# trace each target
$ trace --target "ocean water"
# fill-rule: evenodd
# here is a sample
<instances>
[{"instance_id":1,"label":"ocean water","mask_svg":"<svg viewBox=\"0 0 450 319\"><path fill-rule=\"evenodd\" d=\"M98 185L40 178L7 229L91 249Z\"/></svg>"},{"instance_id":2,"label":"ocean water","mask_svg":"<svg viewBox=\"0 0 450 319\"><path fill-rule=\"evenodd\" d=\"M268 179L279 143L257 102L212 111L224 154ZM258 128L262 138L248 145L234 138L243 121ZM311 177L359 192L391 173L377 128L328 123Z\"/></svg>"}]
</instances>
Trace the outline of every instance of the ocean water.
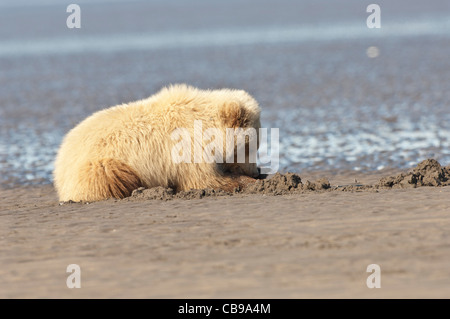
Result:
<instances>
[{"instance_id":1,"label":"ocean water","mask_svg":"<svg viewBox=\"0 0 450 319\"><path fill-rule=\"evenodd\" d=\"M64 134L89 114L103 108L147 97L169 83L186 83L203 88L242 88L251 93L261 104L263 127L280 129L280 171L333 171L352 170L366 172L391 168L406 169L431 156L446 164L450 163L450 7L446 1L428 1L426 6L419 1L379 2L382 9L382 29L368 29L365 22L368 15L360 1L344 1L338 4L329 4L325 1L195 1L189 2L179 0L171 2L155 1L80 2L82 13L82 29L66 29L66 3L51 1L37 3L26 1L0 3L0 180L2 187L50 183L55 154Z\"/></svg>"}]
</instances>

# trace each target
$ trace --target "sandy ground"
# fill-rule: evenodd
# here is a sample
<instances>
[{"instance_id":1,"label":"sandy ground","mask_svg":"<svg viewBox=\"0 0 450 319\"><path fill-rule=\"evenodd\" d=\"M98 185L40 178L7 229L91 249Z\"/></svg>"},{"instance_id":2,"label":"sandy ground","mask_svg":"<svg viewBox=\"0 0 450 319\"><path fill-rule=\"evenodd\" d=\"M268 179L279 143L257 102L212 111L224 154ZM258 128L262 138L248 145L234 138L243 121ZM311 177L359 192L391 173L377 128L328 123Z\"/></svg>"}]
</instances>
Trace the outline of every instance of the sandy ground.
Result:
<instances>
[{"instance_id":1,"label":"sandy ground","mask_svg":"<svg viewBox=\"0 0 450 319\"><path fill-rule=\"evenodd\" d=\"M386 189L345 192L341 191L307 192L300 194L275 196L246 195L188 200L182 199L168 200L108 201L85 204L59 204L52 186L39 186L0 190L0 297L5 298L233 298L418 298L450 298L450 240L448 230L450 226L450 187L424 187L405 189ZM81 289L69 289L66 285L66 266L77 263L81 268ZM361 183L370 183L380 178L376 175L349 175L331 177L331 185L350 184L356 179ZM368 289L366 266L374 263L381 266L381 289Z\"/></svg>"}]
</instances>

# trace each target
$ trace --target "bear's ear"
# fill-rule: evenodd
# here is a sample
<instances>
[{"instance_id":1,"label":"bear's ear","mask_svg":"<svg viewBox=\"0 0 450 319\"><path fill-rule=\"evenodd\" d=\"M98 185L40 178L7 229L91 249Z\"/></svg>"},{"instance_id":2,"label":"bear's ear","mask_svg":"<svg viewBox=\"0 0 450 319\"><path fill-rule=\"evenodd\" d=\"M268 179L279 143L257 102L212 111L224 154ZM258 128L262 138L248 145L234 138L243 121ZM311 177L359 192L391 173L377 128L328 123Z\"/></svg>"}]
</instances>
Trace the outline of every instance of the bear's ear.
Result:
<instances>
[{"instance_id":1,"label":"bear's ear","mask_svg":"<svg viewBox=\"0 0 450 319\"><path fill-rule=\"evenodd\" d=\"M248 127L250 121L249 114L245 108L241 106L238 102L231 101L225 103L220 110L220 116L226 128L237 128L242 127L240 128Z\"/></svg>"}]
</instances>

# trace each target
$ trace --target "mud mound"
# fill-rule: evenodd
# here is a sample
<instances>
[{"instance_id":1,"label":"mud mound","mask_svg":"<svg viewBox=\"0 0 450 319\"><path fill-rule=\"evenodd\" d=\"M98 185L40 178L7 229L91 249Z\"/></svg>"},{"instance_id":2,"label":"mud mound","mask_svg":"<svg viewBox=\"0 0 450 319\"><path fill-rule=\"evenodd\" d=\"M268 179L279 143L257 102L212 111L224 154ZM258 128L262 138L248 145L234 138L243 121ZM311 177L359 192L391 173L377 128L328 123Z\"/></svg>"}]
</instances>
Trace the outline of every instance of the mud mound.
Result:
<instances>
[{"instance_id":1,"label":"mud mound","mask_svg":"<svg viewBox=\"0 0 450 319\"><path fill-rule=\"evenodd\" d=\"M302 189L305 190L310 190L317 191L330 189L331 187L329 180L325 178L323 178L314 182L306 181L304 185L303 183Z\"/></svg>"},{"instance_id":2,"label":"mud mound","mask_svg":"<svg viewBox=\"0 0 450 319\"><path fill-rule=\"evenodd\" d=\"M290 173L284 174L276 173L272 178L266 179L258 180L252 184L248 185L247 187L242 190L242 193L251 194L270 194L279 195L286 194L298 189L302 189L302 184L300 176L296 174Z\"/></svg>"},{"instance_id":3,"label":"mud mound","mask_svg":"<svg viewBox=\"0 0 450 319\"><path fill-rule=\"evenodd\" d=\"M450 167L442 167L439 162L433 159L427 159L418 164L410 173L402 173L398 175L382 178L376 186L380 188L413 188L423 186L445 186L450 185Z\"/></svg>"},{"instance_id":4,"label":"mud mound","mask_svg":"<svg viewBox=\"0 0 450 319\"><path fill-rule=\"evenodd\" d=\"M243 194L252 194L275 195L297 194L314 191L318 192L329 191L359 192L366 191L370 191L377 192L377 189L386 188L413 188L423 186L445 186L450 185L450 166L442 167L435 159L428 159L420 163L410 172L382 178L376 185L366 185L360 184L335 186L331 187L329 180L325 178L320 179L314 182L308 181L302 182L301 178L298 174L292 173L282 174L278 173L272 176L256 180L245 176L238 177L239 187L230 192L222 190L207 189L193 190L177 192L171 188L157 187L149 189L140 188L133 191L132 195L124 200L157 200L186 199L199 199L207 197L228 196Z\"/></svg>"},{"instance_id":5,"label":"mud mound","mask_svg":"<svg viewBox=\"0 0 450 319\"><path fill-rule=\"evenodd\" d=\"M133 191L131 196L127 199L132 200L169 200L177 198L190 199L200 199L205 197L230 195L231 193L226 192L222 190L206 189L195 190L183 191L177 193L171 188L166 188L159 186L154 188L146 189L142 187L137 189Z\"/></svg>"},{"instance_id":6,"label":"mud mound","mask_svg":"<svg viewBox=\"0 0 450 319\"><path fill-rule=\"evenodd\" d=\"M134 199L148 200L152 200L156 199L161 200L167 200L172 199L175 194L175 191L171 188L165 188L160 186L149 189L145 189L144 187L141 187L133 191L130 197Z\"/></svg>"},{"instance_id":7,"label":"mud mound","mask_svg":"<svg viewBox=\"0 0 450 319\"><path fill-rule=\"evenodd\" d=\"M269 178L256 180L249 178L239 178L240 187L235 189L232 193L223 190L205 189L197 189L186 191L175 192L172 188L156 187L150 189L146 189L142 187L133 191L131 196L124 199L128 201L141 200L168 200L180 198L181 199L200 199L206 197L231 196L235 194L253 194L276 195L281 195L297 193L307 191L318 191L330 189L330 182L326 179L321 179L314 182L306 181L303 185L299 175L292 173L282 174L278 173Z\"/></svg>"},{"instance_id":8,"label":"mud mound","mask_svg":"<svg viewBox=\"0 0 450 319\"><path fill-rule=\"evenodd\" d=\"M183 191L179 192L173 197L175 198L188 199L200 199L206 197L210 197L225 196L233 194L231 192L227 192L223 190L216 190L208 188L206 189L195 190Z\"/></svg>"},{"instance_id":9,"label":"mud mound","mask_svg":"<svg viewBox=\"0 0 450 319\"><path fill-rule=\"evenodd\" d=\"M305 183L302 183L300 176L294 173L290 173L282 174L278 173L268 179L257 180L257 181L249 185L241 191L241 193L248 194L261 194L280 195L303 192L304 191L320 191L329 189L331 187L329 180L324 178L320 179L315 182L311 182L307 180Z\"/></svg>"}]
</instances>

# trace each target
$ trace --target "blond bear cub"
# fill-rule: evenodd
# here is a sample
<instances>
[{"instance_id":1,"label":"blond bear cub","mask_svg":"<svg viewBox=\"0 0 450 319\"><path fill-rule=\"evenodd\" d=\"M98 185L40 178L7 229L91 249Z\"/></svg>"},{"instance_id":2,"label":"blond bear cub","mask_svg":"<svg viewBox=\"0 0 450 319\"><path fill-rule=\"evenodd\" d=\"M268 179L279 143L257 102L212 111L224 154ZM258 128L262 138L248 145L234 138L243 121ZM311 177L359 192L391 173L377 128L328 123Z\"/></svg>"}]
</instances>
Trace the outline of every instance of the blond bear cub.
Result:
<instances>
[{"instance_id":1,"label":"blond bear cub","mask_svg":"<svg viewBox=\"0 0 450 319\"><path fill-rule=\"evenodd\" d=\"M92 201L130 196L133 190L140 187L149 188L159 186L170 187L178 191L193 189L212 188L230 190L239 185L233 174L245 175L255 177L259 174L255 161L249 161L248 150L243 163L237 163L235 154L232 162L226 160L226 152L215 154L224 157L223 162L194 162L194 153L190 162L175 162L172 157L174 147L179 141L173 139L172 134L177 128L184 128L194 133L194 124L201 120L202 129L215 128L225 133L227 128L254 128L258 134L260 126L260 109L257 102L246 91L225 89L219 90L202 90L186 85L175 85L164 88L156 94L146 99L105 109L95 113L80 123L66 135L56 157L54 175L54 182L60 201ZM205 141L192 135L192 150L198 142L204 150ZM249 136L244 139L248 148ZM222 152L216 148L214 152Z\"/></svg>"}]
</instances>

